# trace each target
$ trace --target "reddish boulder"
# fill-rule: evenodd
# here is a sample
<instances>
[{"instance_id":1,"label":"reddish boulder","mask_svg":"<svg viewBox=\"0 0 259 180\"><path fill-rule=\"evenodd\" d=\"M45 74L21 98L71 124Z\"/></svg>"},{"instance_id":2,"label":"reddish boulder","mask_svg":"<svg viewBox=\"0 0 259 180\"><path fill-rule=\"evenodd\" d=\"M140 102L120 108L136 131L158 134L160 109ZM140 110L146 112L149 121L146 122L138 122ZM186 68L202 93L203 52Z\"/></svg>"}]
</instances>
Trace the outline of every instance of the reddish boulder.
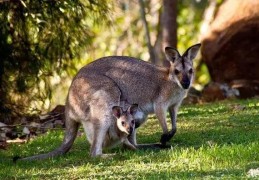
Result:
<instances>
[{"instance_id":1,"label":"reddish boulder","mask_svg":"<svg viewBox=\"0 0 259 180\"><path fill-rule=\"evenodd\" d=\"M227 0L220 8L206 35L203 38L201 50L203 61L207 64L212 81L219 83L225 83L232 87L237 82L246 82L240 89L240 97L248 97L259 94L259 91L253 86L259 82L259 1L249 0L243 1Z\"/></svg>"}]
</instances>

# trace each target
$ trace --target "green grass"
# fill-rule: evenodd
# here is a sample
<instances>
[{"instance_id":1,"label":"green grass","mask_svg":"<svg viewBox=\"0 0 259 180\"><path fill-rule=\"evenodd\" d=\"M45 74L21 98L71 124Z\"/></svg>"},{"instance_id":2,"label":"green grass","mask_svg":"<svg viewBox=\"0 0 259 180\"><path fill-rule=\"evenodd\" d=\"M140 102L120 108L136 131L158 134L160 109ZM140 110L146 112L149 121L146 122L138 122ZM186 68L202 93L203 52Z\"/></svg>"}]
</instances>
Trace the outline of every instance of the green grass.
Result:
<instances>
[{"instance_id":1,"label":"green grass","mask_svg":"<svg viewBox=\"0 0 259 180\"><path fill-rule=\"evenodd\" d=\"M13 164L10 158L15 155L28 156L49 151L58 147L62 140L63 132L59 131L51 131L44 135L37 138L29 143L21 145L11 145L8 150L0 150L0 179L253 179L249 177L247 172L251 169L255 169L259 168L259 99L225 101L211 104L181 106L178 118L178 131L170 143L172 145L171 149L159 150L140 150L136 151L124 150L119 147L105 152L110 153L116 153L115 157L106 159L89 157L89 145L86 141L84 136L78 138L70 152L66 156L35 162L20 162ZM151 116L144 126L140 127L138 133L138 143L151 143L158 142L161 134L161 130L155 117ZM259 176L253 178L259 180Z\"/></svg>"}]
</instances>

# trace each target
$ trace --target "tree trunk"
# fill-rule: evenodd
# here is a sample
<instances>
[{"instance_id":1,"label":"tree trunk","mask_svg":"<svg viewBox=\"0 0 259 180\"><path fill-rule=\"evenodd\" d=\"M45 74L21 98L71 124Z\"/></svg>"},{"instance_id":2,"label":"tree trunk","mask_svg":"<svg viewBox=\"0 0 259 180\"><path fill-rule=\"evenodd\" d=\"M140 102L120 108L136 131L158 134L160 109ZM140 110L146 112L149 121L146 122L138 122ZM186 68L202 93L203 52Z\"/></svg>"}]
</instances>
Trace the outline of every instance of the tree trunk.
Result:
<instances>
[{"instance_id":1,"label":"tree trunk","mask_svg":"<svg viewBox=\"0 0 259 180\"><path fill-rule=\"evenodd\" d=\"M172 47L177 48L177 0L163 0L163 10L162 12L160 22L161 20L161 30L158 35L157 38L159 38L156 44L156 50L157 54L160 50L159 63L156 64L161 64L166 66L170 65L169 64L167 60L165 60L165 56L164 53L165 47Z\"/></svg>"},{"instance_id":2,"label":"tree trunk","mask_svg":"<svg viewBox=\"0 0 259 180\"><path fill-rule=\"evenodd\" d=\"M177 48L177 9L177 0L163 0L163 8L164 8L162 16L162 22L163 32L162 30L163 35L163 39L162 48L163 50L168 46L172 47Z\"/></svg>"}]
</instances>

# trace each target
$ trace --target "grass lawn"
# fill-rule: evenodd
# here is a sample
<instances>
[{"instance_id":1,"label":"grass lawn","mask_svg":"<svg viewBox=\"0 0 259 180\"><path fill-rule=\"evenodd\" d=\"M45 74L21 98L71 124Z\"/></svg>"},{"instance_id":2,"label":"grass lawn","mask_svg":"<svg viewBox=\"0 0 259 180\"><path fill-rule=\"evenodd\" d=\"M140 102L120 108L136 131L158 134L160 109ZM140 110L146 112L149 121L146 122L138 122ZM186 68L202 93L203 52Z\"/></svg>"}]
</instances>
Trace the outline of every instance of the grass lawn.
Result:
<instances>
[{"instance_id":1,"label":"grass lawn","mask_svg":"<svg viewBox=\"0 0 259 180\"><path fill-rule=\"evenodd\" d=\"M49 151L58 147L62 140L63 136L63 131L51 131L26 144L9 146L8 150L0 150L0 179L251 179L259 179L259 176L254 177L250 177L248 171L252 169L259 169L259 99L252 99L248 100L234 100L209 104L181 106L178 117L178 131L170 143L172 145L171 149L157 150L140 150L136 151L124 150L119 147L105 152L110 153L117 153L114 157L106 159L89 157L89 144L86 143L85 136L78 137L73 147L68 154L62 157L40 161L32 162L20 162L13 164L11 160L13 155L28 156ZM155 116L150 116L149 120L138 130L138 143L151 143L158 142L162 131Z\"/></svg>"}]
</instances>

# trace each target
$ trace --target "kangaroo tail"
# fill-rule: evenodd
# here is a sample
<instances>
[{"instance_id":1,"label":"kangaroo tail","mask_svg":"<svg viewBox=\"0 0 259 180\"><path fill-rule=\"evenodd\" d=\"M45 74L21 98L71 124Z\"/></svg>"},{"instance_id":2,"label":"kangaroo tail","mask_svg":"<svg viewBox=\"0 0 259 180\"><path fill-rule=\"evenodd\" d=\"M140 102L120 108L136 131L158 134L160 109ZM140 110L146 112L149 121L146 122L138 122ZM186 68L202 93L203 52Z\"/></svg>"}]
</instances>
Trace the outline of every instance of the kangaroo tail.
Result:
<instances>
[{"instance_id":1,"label":"kangaroo tail","mask_svg":"<svg viewBox=\"0 0 259 180\"><path fill-rule=\"evenodd\" d=\"M14 157L13 160L15 162L18 160L23 160L27 161L36 160L40 160L50 158L61 155L63 155L70 150L77 135L78 130L79 126L79 123L74 121L70 119L66 121L66 129L64 138L62 143L60 147L48 153L42 154L37 155L23 158L21 158L17 156Z\"/></svg>"}]
</instances>

